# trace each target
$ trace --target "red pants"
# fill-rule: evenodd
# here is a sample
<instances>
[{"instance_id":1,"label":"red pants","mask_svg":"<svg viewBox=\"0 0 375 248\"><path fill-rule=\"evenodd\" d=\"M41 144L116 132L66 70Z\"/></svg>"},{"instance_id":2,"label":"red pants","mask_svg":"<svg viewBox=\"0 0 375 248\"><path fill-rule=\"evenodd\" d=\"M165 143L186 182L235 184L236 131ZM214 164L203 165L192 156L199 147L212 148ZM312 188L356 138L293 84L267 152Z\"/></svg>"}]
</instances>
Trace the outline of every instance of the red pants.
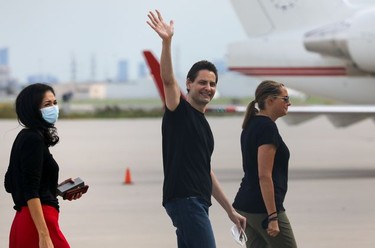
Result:
<instances>
[{"instance_id":1,"label":"red pants","mask_svg":"<svg viewBox=\"0 0 375 248\"><path fill-rule=\"evenodd\" d=\"M10 233L9 242L9 248L39 248L39 238L37 230L33 221L30 213L28 207L22 207L21 211L17 211L13 221ZM55 248L70 248L69 244L62 233L58 224L59 213L53 206L42 205L43 214L49 231L50 236Z\"/></svg>"}]
</instances>

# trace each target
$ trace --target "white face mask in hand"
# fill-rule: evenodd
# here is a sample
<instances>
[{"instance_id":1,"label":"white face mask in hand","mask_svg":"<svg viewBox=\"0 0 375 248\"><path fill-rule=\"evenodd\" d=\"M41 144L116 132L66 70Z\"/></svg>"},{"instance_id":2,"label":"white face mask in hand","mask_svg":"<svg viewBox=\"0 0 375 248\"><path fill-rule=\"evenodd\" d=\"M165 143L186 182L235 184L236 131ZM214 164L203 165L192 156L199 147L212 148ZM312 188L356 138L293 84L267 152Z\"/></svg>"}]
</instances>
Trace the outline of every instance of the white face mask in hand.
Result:
<instances>
[{"instance_id":1,"label":"white face mask in hand","mask_svg":"<svg viewBox=\"0 0 375 248\"><path fill-rule=\"evenodd\" d=\"M239 245L244 246L245 246L247 241L247 237L245 233L242 229L239 230L236 225L234 225L231 227L231 231L234 239Z\"/></svg>"},{"instance_id":2,"label":"white face mask in hand","mask_svg":"<svg viewBox=\"0 0 375 248\"><path fill-rule=\"evenodd\" d=\"M52 106L47 107L40 109L40 110L42 114L43 119L48 122L48 123L53 124L57 121L59 113L59 110L58 105L54 105Z\"/></svg>"}]
</instances>

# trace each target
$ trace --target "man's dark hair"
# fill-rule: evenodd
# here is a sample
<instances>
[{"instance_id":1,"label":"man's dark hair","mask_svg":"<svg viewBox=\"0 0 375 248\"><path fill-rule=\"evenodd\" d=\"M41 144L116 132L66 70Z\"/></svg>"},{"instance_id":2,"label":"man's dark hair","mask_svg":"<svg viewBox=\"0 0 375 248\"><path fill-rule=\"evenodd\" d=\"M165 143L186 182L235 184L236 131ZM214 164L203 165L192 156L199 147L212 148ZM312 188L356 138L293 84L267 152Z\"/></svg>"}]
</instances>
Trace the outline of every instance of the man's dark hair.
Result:
<instances>
[{"instance_id":1,"label":"man's dark hair","mask_svg":"<svg viewBox=\"0 0 375 248\"><path fill-rule=\"evenodd\" d=\"M202 60L197 62L192 66L187 75L187 80L194 81L196 78L200 70L207 70L213 72L214 72L216 79L216 84L218 81L218 75L216 66L212 63L206 60Z\"/></svg>"}]
</instances>

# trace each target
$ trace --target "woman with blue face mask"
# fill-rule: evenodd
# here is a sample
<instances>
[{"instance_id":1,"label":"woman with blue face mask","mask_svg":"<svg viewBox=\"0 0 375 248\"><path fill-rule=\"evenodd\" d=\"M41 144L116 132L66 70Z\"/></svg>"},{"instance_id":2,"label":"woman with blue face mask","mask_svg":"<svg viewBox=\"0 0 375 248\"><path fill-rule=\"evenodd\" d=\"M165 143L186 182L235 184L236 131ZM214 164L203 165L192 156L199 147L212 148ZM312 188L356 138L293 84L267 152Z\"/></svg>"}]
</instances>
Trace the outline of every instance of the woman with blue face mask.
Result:
<instances>
[{"instance_id":1,"label":"woman with blue face mask","mask_svg":"<svg viewBox=\"0 0 375 248\"><path fill-rule=\"evenodd\" d=\"M57 197L57 192L59 167L48 149L58 143L59 139L56 128L54 125L58 118L59 111L55 95L53 88L47 85L38 83L30 85L23 89L17 97L15 105L18 121L24 128L20 131L15 140L11 152L9 166L5 176L5 188L7 192L11 193L14 203L14 208L16 212L10 232L9 241L9 248L16 248L27 247L30 248L68 248L70 247L59 227L58 221L59 213L59 203ZM78 193L67 200L72 200L80 198L82 194Z\"/></svg>"}]
</instances>

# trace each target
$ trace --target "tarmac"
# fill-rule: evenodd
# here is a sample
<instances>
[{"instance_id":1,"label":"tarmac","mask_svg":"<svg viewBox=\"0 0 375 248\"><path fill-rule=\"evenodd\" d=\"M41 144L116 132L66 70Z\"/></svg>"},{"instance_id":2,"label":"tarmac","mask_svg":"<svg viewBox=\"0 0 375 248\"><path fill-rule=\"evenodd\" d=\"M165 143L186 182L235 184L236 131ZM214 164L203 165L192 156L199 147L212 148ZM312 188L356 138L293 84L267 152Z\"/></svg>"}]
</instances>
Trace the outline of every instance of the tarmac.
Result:
<instances>
[{"instance_id":1,"label":"tarmac","mask_svg":"<svg viewBox=\"0 0 375 248\"><path fill-rule=\"evenodd\" d=\"M156 247L165 248L177 246L175 232L171 222L161 204L162 180L163 180L161 150L161 118L145 119L67 120L60 120L56 123L61 141L50 149L60 167L60 181L70 177L81 177L90 187L87 193L79 200L70 202L61 200L60 226L72 248L133 247L141 248ZM375 199L373 191L375 187L375 124L370 119L344 129L335 129L323 116L299 126L288 126L281 120L277 121L281 135L291 151L289 187L285 202L286 210L294 231L298 246L304 248L351 248L355 247L368 248L375 248ZM241 157L239 139L241 131L242 117L208 117L215 137L215 149L212 159L212 166L228 199L232 201L238 189L242 175ZM224 211L214 199L210 214L218 248L240 247L232 238L230 231L232 224ZM0 176L2 181L8 164L11 145L20 128L16 120L0 120ZM9 230L14 214L12 197L3 188L0 192L0 247L8 247ZM131 172L131 184L124 184L126 168Z\"/></svg>"}]
</instances>

